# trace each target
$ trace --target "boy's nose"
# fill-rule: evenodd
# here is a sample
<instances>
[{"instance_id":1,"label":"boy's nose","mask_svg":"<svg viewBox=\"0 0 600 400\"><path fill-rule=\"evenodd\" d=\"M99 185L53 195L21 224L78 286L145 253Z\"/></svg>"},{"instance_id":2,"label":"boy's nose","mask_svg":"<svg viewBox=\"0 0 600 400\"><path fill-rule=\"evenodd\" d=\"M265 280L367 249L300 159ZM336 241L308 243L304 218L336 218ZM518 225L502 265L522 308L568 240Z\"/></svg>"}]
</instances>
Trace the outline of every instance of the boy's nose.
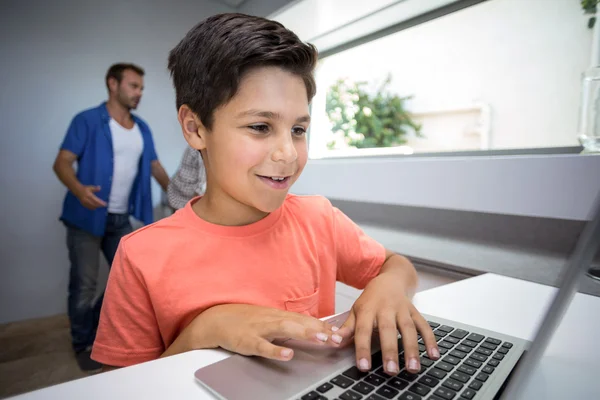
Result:
<instances>
[{"instance_id":1,"label":"boy's nose","mask_svg":"<svg viewBox=\"0 0 600 400\"><path fill-rule=\"evenodd\" d=\"M298 155L291 135L287 134L288 135L278 135L280 136L277 140L277 145L275 150L272 155L272 159L277 162L282 161L286 163L291 163L296 161Z\"/></svg>"}]
</instances>

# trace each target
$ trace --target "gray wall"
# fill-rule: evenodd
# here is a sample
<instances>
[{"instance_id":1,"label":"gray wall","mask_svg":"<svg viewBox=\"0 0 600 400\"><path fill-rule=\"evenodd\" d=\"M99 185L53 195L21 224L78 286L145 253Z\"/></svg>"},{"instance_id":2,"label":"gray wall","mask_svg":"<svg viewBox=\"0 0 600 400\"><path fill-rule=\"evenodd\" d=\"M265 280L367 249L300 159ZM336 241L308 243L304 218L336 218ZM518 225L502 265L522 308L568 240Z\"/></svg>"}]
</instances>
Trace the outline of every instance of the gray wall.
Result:
<instances>
[{"instance_id":1,"label":"gray wall","mask_svg":"<svg viewBox=\"0 0 600 400\"><path fill-rule=\"evenodd\" d=\"M100 2L73 0L34 1L3 0L0 6L0 122L0 214L0 323L61 313L66 309L68 265L64 228L58 219L65 190L54 175L51 167L70 119L79 111L98 104L106 98L104 75L109 65L118 61L131 61L139 64L146 69L145 93L137 113L147 120L153 132L159 158L169 173L175 172L185 144L176 119L174 94L166 67L167 53L195 23L212 14L233 10L214 1L198 0L111 0ZM153 201L158 202L159 189L155 183Z\"/></svg>"}]
</instances>

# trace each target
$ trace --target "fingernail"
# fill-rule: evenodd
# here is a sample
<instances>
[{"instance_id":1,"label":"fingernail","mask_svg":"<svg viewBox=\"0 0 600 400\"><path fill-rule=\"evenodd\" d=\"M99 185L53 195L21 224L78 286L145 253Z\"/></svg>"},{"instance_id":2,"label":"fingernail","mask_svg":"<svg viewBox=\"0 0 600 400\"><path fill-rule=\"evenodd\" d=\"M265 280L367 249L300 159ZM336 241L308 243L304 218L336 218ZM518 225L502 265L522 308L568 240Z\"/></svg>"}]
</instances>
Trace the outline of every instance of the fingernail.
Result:
<instances>
[{"instance_id":1,"label":"fingernail","mask_svg":"<svg viewBox=\"0 0 600 400\"><path fill-rule=\"evenodd\" d=\"M440 358L440 354L438 349L434 347L429 351L431 351L431 355L435 358Z\"/></svg>"},{"instance_id":2,"label":"fingernail","mask_svg":"<svg viewBox=\"0 0 600 400\"><path fill-rule=\"evenodd\" d=\"M337 334L333 334L332 337L332 341L338 344L342 342L343 338L339 335Z\"/></svg>"},{"instance_id":3,"label":"fingernail","mask_svg":"<svg viewBox=\"0 0 600 400\"><path fill-rule=\"evenodd\" d=\"M281 356L285 358L290 358L293 352L291 349L283 349L281 352Z\"/></svg>"},{"instance_id":4,"label":"fingernail","mask_svg":"<svg viewBox=\"0 0 600 400\"><path fill-rule=\"evenodd\" d=\"M359 369L365 371L369 370L369 362L364 358L363 358L359 360L359 366L358 364Z\"/></svg>"},{"instance_id":5,"label":"fingernail","mask_svg":"<svg viewBox=\"0 0 600 400\"><path fill-rule=\"evenodd\" d=\"M333 332L336 332L340 329L336 326L332 326L331 329Z\"/></svg>"},{"instance_id":6,"label":"fingernail","mask_svg":"<svg viewBox=\"0 0 600 400\"><path fill-rule=\"evenodd\" d=\"M393 373L397 373L398 371L398 367L394 361L389 361L386 365L387 372Z\"/></svg>"},{"instance_id":7,"label":"fingernail","mask_svg":"<svg viewBox=\"0 0 600 400\"><path fill-rule=\"evenodd\" d=\"M416 371L420 369L419 364L417 360L418 359L413 358L409 360L408 369L414 371Z\"/></svg>"},{"instance_id":8,"label":"fingernail","mask_svg":"<svg viewBox=\"0 0 600 400\"><path fill-rule=\"evenodd\" d=\"M327 335L323 333L317 333L316 335L317 339L323 342L326 342L328 339L328 335Z\"/></svg>"}]
</instances>

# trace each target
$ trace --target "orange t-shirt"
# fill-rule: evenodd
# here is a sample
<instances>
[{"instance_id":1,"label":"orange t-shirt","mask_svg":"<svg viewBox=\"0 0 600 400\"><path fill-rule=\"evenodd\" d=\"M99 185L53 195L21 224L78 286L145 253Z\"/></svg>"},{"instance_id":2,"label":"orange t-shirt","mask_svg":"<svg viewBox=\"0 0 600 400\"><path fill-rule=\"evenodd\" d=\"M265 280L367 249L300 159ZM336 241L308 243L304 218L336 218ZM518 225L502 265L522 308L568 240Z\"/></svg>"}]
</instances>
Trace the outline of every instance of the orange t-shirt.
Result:
<instances>
[{"instance_id":1,"label":"orange t-shirt","mask_svg":"<svg viewBox=\"0 0 600 400\"><path fill-rule=\"evenodd\" d=\"M361 229L323 197L288 195L281 207L257 223L238 227L214 225L199 218L190 207L194 200L170 217L138 230L122 239L111 268L92 356L94 360L107 365L126 366L158 358L197 315L214 305L230 303L259 305L322 317L334 314L335 288L336 280L361 289L378 274L385 259L385 248L364 234Z\"/></svg>"}]
</instances>

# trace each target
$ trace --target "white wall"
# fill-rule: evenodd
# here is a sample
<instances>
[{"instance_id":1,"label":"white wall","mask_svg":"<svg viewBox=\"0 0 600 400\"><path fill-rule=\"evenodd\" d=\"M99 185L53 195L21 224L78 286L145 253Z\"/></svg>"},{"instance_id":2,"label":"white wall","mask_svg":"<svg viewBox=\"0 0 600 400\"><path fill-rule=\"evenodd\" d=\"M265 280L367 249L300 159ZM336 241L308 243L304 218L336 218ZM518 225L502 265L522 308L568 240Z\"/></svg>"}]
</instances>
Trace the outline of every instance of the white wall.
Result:
<instances>
[{"instance_id":1,"label":"white wall","mask_svg":"<svg viewBox=\"0 0 600 400\"><path fill-rule=\"evenodd\" d=\"M587 28L587 20L577 0L490 0L468 8L340 53L324 59L318 73L319 96L325 96L325 91L336 79L347 76L357 81L380 82L391 72L393 79L390 89L402 96L414 95L408 104L412 111L431 111L482 102L491 106L491 135L489 143L491 149L571 146L577 145L577 131L580 97L580 81L582 72L589 67L592 30ZM456 140L453 146L436 137L425 120L424 133L438 150L460 150L469 148L469 140ZM408 143L425 151L432 151L432 146L422 145L426 140Z\"/></svg>"},{"instance_id":2,"label":"white wall","mask_svg":"<svg viewBox=\"0 0 600 400\"><path fill-rule=\"evenodd\" d=\"M150 124L159 158L169 173L174 173L184 148L184 141L176 119L174 93L166 66L168 53L192 26L208 15L233 10L214 1L182 0L175 2L167 0L114 0L99 2L72 0L40 0L28 1L8 0L0 5L0 88L0 214L0 323L65 312L69 266L65 241L65 229L58 220L65 190L52 172L52 164L71 118L79 111L97 105L107 98L104 82L105 71L113 62L126 61L138 63L146 69L144 97L137 112ZM155 183L154 202L158 202L158 187Z\"/></svg>"}]
</instances>

